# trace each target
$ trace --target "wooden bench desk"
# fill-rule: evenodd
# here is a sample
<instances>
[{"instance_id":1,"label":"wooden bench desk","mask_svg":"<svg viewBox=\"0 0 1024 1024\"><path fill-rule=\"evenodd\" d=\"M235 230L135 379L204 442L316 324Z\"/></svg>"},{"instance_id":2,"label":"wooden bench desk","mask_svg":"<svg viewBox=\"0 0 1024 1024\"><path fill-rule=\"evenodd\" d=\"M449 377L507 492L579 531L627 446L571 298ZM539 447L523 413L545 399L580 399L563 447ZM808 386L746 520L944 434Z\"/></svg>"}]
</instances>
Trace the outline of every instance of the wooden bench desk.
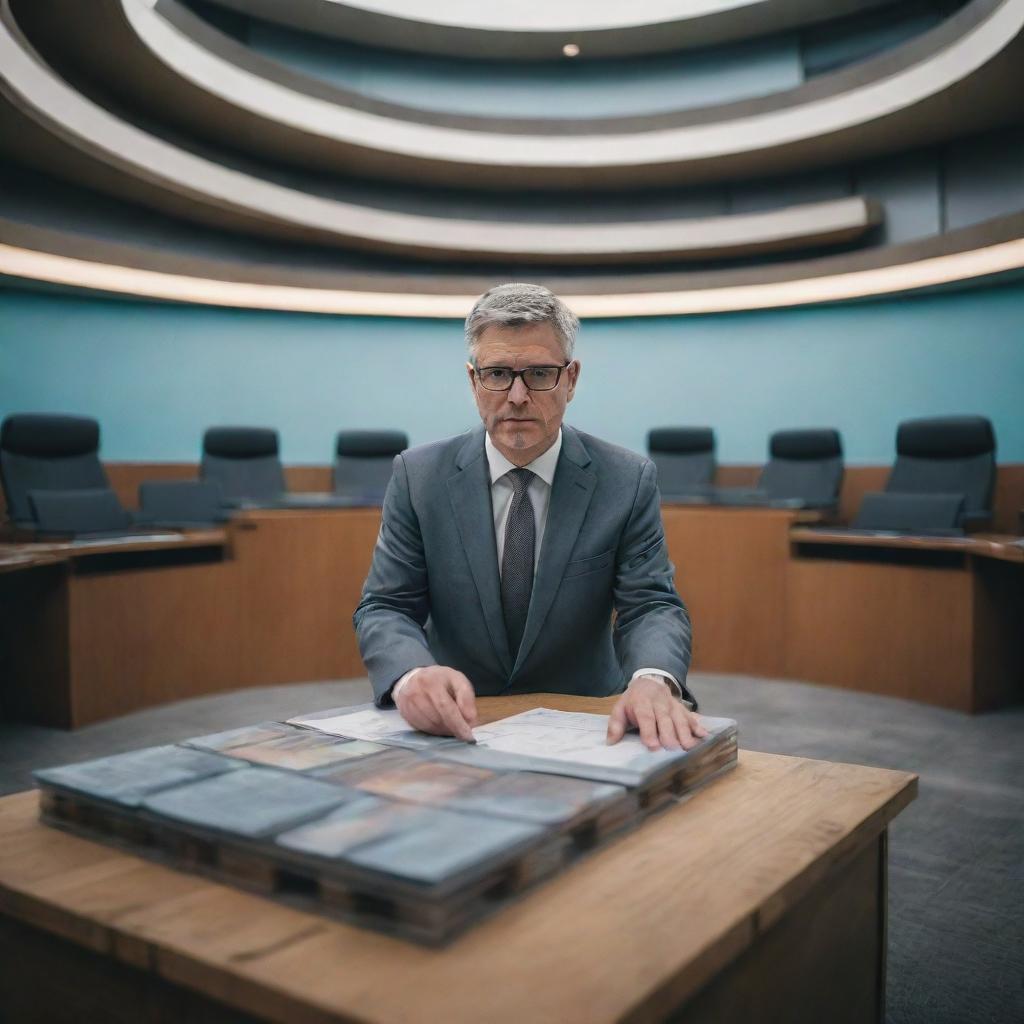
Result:
<instances>
[{"instance_id":1,"label":"wooden bench desk","mask_svg":"<svg viewBox=\"0 0 1024 1024\"><path fill-rule=\"evenodd\" d=\"M822 521L822 512L768 508L664 504L662 512L668 552L677 572L675 584L690 612L694 628L693 666L694 670L740 673L779 678L786 668L784 646L787 572L790 559L790 530L796 525Z\"/></svg>"},{"instance_id":2,"label":"wooden bench desk","mask_svg":"<svg viewBox=\"0 0 1024 1024\"><path fill-rule=\"evenodd\" d=\"M240 510L223 529L190 531L176 538L5 545L0 552L0 696L4 717L72 729L153 705L243 687L364 676L352 622L380 526L380 510L375 508Z\"/></svg>"},{"instance_id":3,"label":"wooden bench desk","mask_svg":"<svg viewBox=\"0 0 1024 1024\"><path fill-rule=\"evenodd\" d=\"M1013 536L979 534L960 537L909 537L859 534L795 528L790 535L793 546L788 579L784 676L907 698L966 712L987 710L1024 699L1024 550Z\"/></svg>"},{"instance_id":4,"label":"wooden bench desk","mask_svg":"<svg viewBox=\"0 0 1024 1024\"><path fill-rule=\"evenodd\" d=\"M223 590L227 533L221 529L191 531L171 538L147 537L15 545L32 570L0 574L0 699L5 717L69 729L140 708L209 691L228 675L228 659L223 646L224 629L233 626L225 617Z\"/></svg>"},{"instance_id":5,"label":"wooden bench desk","mask_svg":"<svg viewBox=\"0 0 1024 1024\"><path fill-rule=\"evenodd\" d=\"M916 777L908 773L743 751L737 769L539 887L441 950L426 948L299 911L48 828L39 823L36 792L0 799L0 1001L11 1023L43 1019L53 1022L274 1021L288 1024L434 1022L561 1024L674 1020L705 1024L752 1020L841 1024L883 1020L886 946L886 840L888 823L915 797ZM530 695L480 700L481 718L488 721L537 706L607 713L614 700Z\"/></svg>"}]
</instances>

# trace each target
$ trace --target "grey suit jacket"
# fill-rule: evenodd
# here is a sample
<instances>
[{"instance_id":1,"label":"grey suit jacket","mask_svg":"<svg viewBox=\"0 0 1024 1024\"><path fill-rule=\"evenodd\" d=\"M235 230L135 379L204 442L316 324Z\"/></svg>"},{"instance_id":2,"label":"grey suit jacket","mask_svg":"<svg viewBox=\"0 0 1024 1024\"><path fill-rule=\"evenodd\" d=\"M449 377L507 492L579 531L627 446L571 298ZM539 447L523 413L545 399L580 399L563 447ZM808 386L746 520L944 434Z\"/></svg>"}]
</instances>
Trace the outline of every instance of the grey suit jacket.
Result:
<instances>
[{"instance_id":1,"label":"grey suit jacket","mask_svg":"<svg viewBox=\"0 0 1024 1024\"><path fill-rule=\"evenodd\" d=\"M372 564L354 619L360 650L379 704L388 702L392 685L411 668L442 663L466 674L478 695L542 692L603 696L621 692L637 668L658 668L673 674L684 686L690 658L691 632L689 616L675 589L662 526L655 468L649 459L565 426L523 640L516 657L510 652L503 617L483 426L467 434L408 450L396 457Z\"/></svg>"}]
</instances>

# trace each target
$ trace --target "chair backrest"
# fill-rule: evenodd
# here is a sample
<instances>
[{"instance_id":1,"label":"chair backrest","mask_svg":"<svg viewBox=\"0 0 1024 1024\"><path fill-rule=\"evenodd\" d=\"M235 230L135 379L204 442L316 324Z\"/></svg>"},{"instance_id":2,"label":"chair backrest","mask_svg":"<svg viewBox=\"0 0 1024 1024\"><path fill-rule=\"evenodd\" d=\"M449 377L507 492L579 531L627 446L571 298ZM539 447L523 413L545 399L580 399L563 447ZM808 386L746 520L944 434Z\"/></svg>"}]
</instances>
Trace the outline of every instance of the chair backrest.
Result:
<instances>
[{"instance_id":1,"label":"chair backrest","mask_svg":"<svg viewBox=\"0 0 1024 1024\"><path fill-rule=\"evenodd\" d=\"M709 427L665 427L649 430L647 437L647 449L658 471L658 483L660 491L665 495L684 494L711 485L716 469L714 431Z\"/></svg>"},{"instance_id":2,"label":"chair backrest","mask_svg":"<svg viewBox=\"0 0 1024 1024\"><path fill-rule=\"evenodd\" d=\"M212 524L223 519L221 487L216 480L189 481L144 481L139 487L140 519L148 523Z\"/></svg>"},{"instance_id":3,"label":"chair backrest","mask_svg":"<svg viewBox=\"0 0 1024 1024\"><path fill-rule=\"evenodd\" d=\"M217 481L224 500L276 498L286 490L283 468L279 456L278 434L275 430L267 428L226 426L209 428L204 434L202 459L200 473L203 480Z\"/></svg>"},{"instance_id":4,"label":"chair backrest","mask_svg":"<svg viewBox=\"0 0 1024 1024\"><path fill-rule=\"evenodd\" d=\"M409 446L409 438L403 431L350 430L339 432L336 438L333 474L333 488L335 493L346 497L382 500L391 476L394 457Z\"/></svg>"},{"instance_id":5,"label":"chair backrest","mask_svg":"<svg viewBox=\"0 0 1024 1024\"><path fill-rule=\"evenodd\" d=\"M769 460L762 471L758 486L770 499L800 499L806 506L825 507L834 505L838 502L844 471L841 437L837 430L830 428L780 430L771 436L769 444Z\"/></svg>"},{"instance_id":6,"label":"chair backrest","mask_svg":"<svg viewBox=\"0 0 1024 1024\"><path fill-rule=\"evenodd\" d=\"M34 525L34 514L29 498L29 491L91 489L109 488L109 482L99 459L99 423L94 419L76 416L41 414L15 414L5 418L0 428L0 475L6 499L9 519L20 525Z\"/></svg>"},{"instance_id":7,"label":"chair backrest","mask_svg":"<svg viewBox=\"0 0 1024 1024\"><path fill-rule=\"evenodd\" d=\"M996 472L996 444L992 424L987 418L979 416L953 416L903 421L897 432L897 457L885 488L885 492L961 494L965 497L964 516L973 518L990 516Z\"/></svg>"},{"instance_id":8,"label":"chair backrest","mask_svg":"<svg viewBox=\"0 0 1024 1024\"><path fill-rule=\"evenodd\" d=\"M951 532L962 532L959 527L963 514L965 502L963 494L872 492L864 495L860 508L852 525L856 529L887 531Z\"/></svg>"},{"instance_id":9,"label":"chair backrest","mask_svg":"<svg viewBox=\"0 0 1024 1024\"><path fill-rule=\"evenodd\" d=\"M34 515L34 523L39 532L76 535L105 532L124 531L130 529L133 523L132 516L122 506L114 491L108 488L64 490L34 489L29 492L29 499Z\"/></svg>"}]
</instances>

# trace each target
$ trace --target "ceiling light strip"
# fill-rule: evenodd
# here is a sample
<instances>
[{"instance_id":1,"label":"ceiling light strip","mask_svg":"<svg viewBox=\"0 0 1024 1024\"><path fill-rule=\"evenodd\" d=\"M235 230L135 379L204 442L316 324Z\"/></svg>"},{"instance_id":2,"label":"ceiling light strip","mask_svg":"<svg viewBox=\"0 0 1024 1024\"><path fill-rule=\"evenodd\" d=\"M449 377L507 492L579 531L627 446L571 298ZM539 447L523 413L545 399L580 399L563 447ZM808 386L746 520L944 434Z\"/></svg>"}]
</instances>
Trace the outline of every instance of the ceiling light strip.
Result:
<instances>
[{"instance_id":1,"label":"ceiling light strip","mask_svg":"<svg viewBox=\"0 0 1024 1024\"><path fill-rule=\"evenodd\" d=\"M21 279L142 298L217 306L342 315L461 319L467 314L477 296L355 291L228 281L87 261L0 243L0 274ZM673 291L561 296L583 318L692 315L790 307L876 297L986 277L1024 268L1024 238L982 248L886 267L783 282Z\"/></svg>"}]
</instances>

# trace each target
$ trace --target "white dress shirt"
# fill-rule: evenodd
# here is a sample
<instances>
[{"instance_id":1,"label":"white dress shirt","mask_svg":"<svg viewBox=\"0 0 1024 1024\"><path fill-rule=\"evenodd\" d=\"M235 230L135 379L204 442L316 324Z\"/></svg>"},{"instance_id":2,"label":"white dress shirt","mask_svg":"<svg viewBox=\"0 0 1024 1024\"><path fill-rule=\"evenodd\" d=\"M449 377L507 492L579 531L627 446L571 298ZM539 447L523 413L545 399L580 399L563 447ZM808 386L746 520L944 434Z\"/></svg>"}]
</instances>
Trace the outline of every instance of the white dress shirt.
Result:
<instances>
[{"instance_id":1,"label":"white dress shirt","mask_svg":"<svg viewBox=\"0 0 1024 1024\"><path fill-rule=\"evenodd\" d=\"M501 570L507 520L514 491L507 474L518 467L504 456L493 443L489 434L485 434L484 446L489 469L491 498L496 544L496 555L499 574ZM535 474L527 489L535 515L535 536L534 569L538 565L545 530L553 482L562 444L562 433L560 429L554 443L543 453L524 467ZM657 668L642 668L634 673L630 682L642 675L655 675L664 679L677 696L681 696L681 686L671 674ZM420 668L414 668L401 677L393 687L392 698L396 697L400 690Z\"/></svg>"},{"instance_id":2,"label":"white dress shirt","mask_svg":"<svg viewBox=\"0 0 1024 1024\"><path fill-rule=\"evenodd\" d=\"M504 547L506 526L514 490L508 474L518 467L507 459L494 445L489 435L485 434L484 446L489 468L491 499L495 533L497 562L500 576ZM535 460L524 467L535 474L528 487L528 492L534 512L535 530L534 569L538 564L546 523L552 486L562 443L562 434L560 429L555 442Z\"/></svg>"}]
</instances>

